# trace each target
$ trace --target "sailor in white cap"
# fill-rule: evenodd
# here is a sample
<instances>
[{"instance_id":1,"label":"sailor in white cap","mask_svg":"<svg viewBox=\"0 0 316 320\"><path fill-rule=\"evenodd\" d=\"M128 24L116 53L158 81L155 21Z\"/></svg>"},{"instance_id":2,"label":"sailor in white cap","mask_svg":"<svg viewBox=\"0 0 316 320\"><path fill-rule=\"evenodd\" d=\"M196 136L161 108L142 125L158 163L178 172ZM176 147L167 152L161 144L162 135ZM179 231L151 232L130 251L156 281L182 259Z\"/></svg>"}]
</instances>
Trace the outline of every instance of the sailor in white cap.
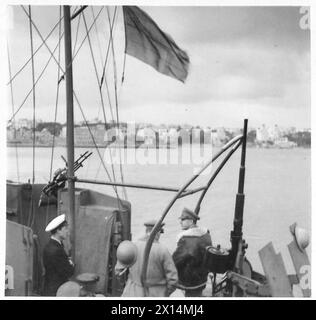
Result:
<instances>
[{"instance_id":1,"label":"sailor in white cap","mask_svg":"<svg viewBox=\"0 0 316 320\"><path fill-rule=\"evenodd\" d=\"M148 287L148 297L165 297L170 295L175 290L178 279L177 271L171 256L166 246L158 242L163 229L163 222L156 236L150 251L148 265L146 282ZM124 241L124 251L121 250L117 256L118 260L116 270L120 265L123 270L128 266L129 270L128 279L122 295L126 297L140 297L144 296L144 288L142 287L141 276L145 247L150 234L157 221L158 220L149 220L144 223L146 228L145 235L131 245L126 241ZM134 259L134 254L137 258ZM125 250L125 255L123 254Z\"/></svg>"},{"instance_id":2,"label":"sailor in white cap","mask_svg":"<svg viewBox=\"0 0 316 320\"><path fill-rule=\"evenodd\" d=\"M209 230L200 227L195 223L200 219L198 215L190 209L184 208L180 217L181 227L183 231L178 235L177 242L177 248L173 254L173 258L179 275L179 284L185 291L185 297L197 297L202 295L202 292L206 285L208 273L207 269L203 264L205 249L206 246L212 245L212 242Z\"/></svg>"},{"instance_id":3,"label":"sailor in white cap","mask_svg":"<svg viewBox=\"0 0 316 320\"><path fill-rule=\"evenodd\" d=\"M58 289L63 283L67 282L74 272L74 265L70 259L67 255L64 249L63 242L68 236L68 224L66 220L65 214L62 214L53 219L46 227L45 231L51 233L51 237L49 241L45 247L43 253L43 261L45 270L44 287L44 296L55 296Z\"/></svg>"}]
</instances>

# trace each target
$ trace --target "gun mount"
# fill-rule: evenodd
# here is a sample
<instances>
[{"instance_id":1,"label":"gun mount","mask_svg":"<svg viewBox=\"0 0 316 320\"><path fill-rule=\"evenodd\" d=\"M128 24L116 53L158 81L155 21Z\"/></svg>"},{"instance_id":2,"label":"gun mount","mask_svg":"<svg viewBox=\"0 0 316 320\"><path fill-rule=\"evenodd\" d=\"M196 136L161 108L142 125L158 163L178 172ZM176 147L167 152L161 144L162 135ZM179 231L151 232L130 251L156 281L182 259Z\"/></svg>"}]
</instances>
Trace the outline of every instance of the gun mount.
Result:
<instances>
[{"instance_id":1,"label":"gun mount","mask_svg":"<svg viewBox=\"0 0 316 320\"><path fill-rule=\"evenodd\" d=\"M64 157L62 155L62 158L65 162L66 165L65 168L60 168L55 171L53 179L43 188L41 194L38 206L40 207L43 199L43 197L47 196L48 197L52 196L56 198L57 198L57 193L59 189L63 189L65 186L67 179L69 179L68 174L68 164ZM86 151L78 157L78 158L74 163L74 172L75 172L81 167L83 167L83 163L86 159L92 155L92 152Z\"/></svg>"}]
</instances>

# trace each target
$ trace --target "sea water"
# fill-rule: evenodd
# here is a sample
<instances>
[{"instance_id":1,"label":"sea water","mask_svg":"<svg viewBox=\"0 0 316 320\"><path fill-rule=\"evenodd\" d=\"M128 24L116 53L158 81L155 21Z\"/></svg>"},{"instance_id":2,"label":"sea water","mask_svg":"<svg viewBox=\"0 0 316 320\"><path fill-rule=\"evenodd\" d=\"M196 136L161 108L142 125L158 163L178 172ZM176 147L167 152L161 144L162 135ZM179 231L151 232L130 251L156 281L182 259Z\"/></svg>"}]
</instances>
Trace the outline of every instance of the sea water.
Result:
<instances>
[{"instance_id":1,"label":"sea water","mask_svg":"<svg viewBox=\"0 0 316 320\"><path fill-rule=\"evenodd\" d=\"M292 240L292 236L289 231L289 226L295 222L300 226L311 232L311 150L298 148L290 149L270 149L248 148L246 158L246 170L244 191L245 195L243 235L248 245L247 256L256 271L263 272L258 253L267 243L272 242L277 253L281 253L288 273L295 273L287 247ZM175 149L100 149L100 154L91 148L93 154L75 174L79 178L109 181L108 173L113 181L121 182L121 169L125 183L144 184L178 188L190 179L199 167L217 151L207 146L201 162L200 150L196 147L183 146ZM219 244L224 248L230 248L230 231L232 230L240 162L240 151L238 149L217 177L206 195L201 207L199 225L209 229L215 245ZM142 235L144 231L143 221L152 218L159 218L175 195L173 192L126 188L127 195L132 207L132 228L133 240ZM33 148L7 148L7 179L23 182L32 181L33 171ZM60 156L67 157L66 149L59 147L54 149L53 157L54 161L51 166L52 152L51 148L35 148L35 183L44 183L50 180L50 172L66 165ZM176 246L176 236L180 231L179 216L183 207L194 209L200 193L195 194L178 200L165 218L165 232L161 237L161 242L166 244L172 253ZM98 191L114 195L113 187L108 186L78 184ZM206 185L211 172L198 177L190 189ZM75 153L77 157L90 148L78 148ZM108 174L100 163L100 156L106 160L106 167ZM119 195L123 197L122 188L118 188ZM216 168L217 159L212 168L213 173ZM119 161L125 162L120 169ZM191 154L191 162L186 157ZM310 257L310 245L307 251ZM115 163L112 168L111 161Z\"/></svg>"}]
</instances>

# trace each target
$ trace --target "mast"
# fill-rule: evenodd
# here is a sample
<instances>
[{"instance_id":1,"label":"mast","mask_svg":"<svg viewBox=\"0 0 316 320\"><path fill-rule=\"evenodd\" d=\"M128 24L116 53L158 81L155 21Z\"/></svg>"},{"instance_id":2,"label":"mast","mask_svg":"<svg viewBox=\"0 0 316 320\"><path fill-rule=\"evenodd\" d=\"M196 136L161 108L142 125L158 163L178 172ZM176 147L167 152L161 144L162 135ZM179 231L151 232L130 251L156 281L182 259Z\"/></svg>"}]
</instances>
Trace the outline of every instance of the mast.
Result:
<instances>
[{"instance_id":1,"label":"mast","mask_svg":"<svg viewBox=\"0 0 316 320\"><path fill-rule=\"evenodd\" d=\"M75 192L74 171L74 126L73 103L73 83L72 60L71 26L70 10L70 6L63 6L64 16L64 29L65 63L66 85L66 94L67 116L67 154L68 170L67 174L68 178L69 212L70 239L71 245L71 254L73 259L75 259Z\"/></svg>"}]
</instances>

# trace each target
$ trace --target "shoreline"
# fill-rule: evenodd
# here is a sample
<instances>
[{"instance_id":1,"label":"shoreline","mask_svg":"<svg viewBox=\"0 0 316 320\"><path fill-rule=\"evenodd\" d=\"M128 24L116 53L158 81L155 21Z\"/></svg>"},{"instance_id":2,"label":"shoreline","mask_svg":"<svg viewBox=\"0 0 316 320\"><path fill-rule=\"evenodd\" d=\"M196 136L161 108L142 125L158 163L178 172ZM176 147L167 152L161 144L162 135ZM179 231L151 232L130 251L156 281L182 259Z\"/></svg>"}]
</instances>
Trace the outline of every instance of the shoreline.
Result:
<instances>
[{"instance_id":1,"label":"shoreline","mask_svg":"<svg viewBox=\"0 0 316 320\"><path fill-rule=\"evenodd\" d=\"M133 146L113 145L107 145L109 146L101 145L97 145L97 147L103 149L107 148L120 149L118 148L125 149L176 149L176 146L169 146L165 145L156 147L157 146L149 146L147 145ZM257 145L248 143L247 147L249 148L266 149L311 149L311 146L302 146L286 147L272 146L274 145L267 147L261 147ZM7 143L6 146L8 148L33 148L33 145L28 143ZM52 145L46 144L37 144L36 143L35 148L52 148ZM75 148L95 148L95 145L75 145ZM64 148L66 148L66 145L55 145L55 147ZM223 146L212 146L215 148L220 148ZM188 146L191 144L184 144L184 146ZM192 144L192 146L199 145L197 144ZM181 146L177 147L181 149ZM205 145L209 145L211 144L207 144Z\"/></svg>"}]
</instances>

